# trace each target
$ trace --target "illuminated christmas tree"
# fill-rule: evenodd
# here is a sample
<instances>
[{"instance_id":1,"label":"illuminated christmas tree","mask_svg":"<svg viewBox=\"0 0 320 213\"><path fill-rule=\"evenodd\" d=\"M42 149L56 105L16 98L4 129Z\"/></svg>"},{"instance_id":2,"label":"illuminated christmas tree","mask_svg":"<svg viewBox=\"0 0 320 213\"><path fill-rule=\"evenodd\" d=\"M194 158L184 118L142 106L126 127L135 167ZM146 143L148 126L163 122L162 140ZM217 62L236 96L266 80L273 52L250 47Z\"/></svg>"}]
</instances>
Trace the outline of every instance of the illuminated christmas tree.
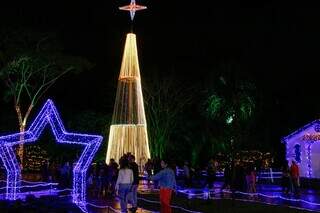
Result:
<instances>
[{"instance_id":1,"label":"illuminated christmas tree","mask_svg":"<svg viewBox=\"0 0 320 213\"><path fill-rule=\"evenodd\" d=\"M127 36L126 41L118 83L117 91L112 122L110 129L106 162L108 163L111 158L114 158L117 162L122 155L129 152L135 156L138 164L143 165L150 156L148 141L147 126L146 121L141 83L139 66L136 39L136 35L130 32Z\"/></svg>"},{"instance_id":2,"label":"illuminated christmas tree","mask_svg":"<svg viewBox=\"0 0 320 213\"><path fill-rule=\"evenodd\" d=\"M138 164L140 165L144 165L150 156L148 141L147 126L146 122L140 74L136 39L136 35L132 33L127 34L125 46L118 83L117 92L114 108L112 123L110 129L106 161L108 164L111 158L112 158L118 161L123 154L130 153L134 155ZM136 4L133 0L130 5L119 8L121 9L130 11L132 21L133 20L135 11L146 8Z\"/></svg>"}]
</instances>

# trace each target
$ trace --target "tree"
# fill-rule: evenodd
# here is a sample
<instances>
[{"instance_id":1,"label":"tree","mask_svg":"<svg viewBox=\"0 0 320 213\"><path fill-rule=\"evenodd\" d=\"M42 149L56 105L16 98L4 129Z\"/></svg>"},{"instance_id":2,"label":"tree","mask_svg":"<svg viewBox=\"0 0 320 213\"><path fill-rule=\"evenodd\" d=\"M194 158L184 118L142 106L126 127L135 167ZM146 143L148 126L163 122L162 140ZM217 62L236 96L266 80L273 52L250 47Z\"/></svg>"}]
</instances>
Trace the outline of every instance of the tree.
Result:
<instances>
[{"instance_id":1,"label":"tree","mask_svg":"<svg viewBox=\"0 0 320 213\"><path fill-rule=\"evenodd\" d=\"M73 109L66 109L62 116L66 119L63 119L70 121L66 123L66 129L75 129L79 132L89 132L94 134L98 134L107 135L109 128L106 128L106 124L110 125L112 116L112 114L108 114L91 110L77 111ZM50 161L54 161L59 162L64 161L71 161L82 153L82 148L77 146L66 146L62 144L58 144L52 136L51 130L43 132L43 135L37 144L39 146L44 150L46 150ZM105 159L105 157L107 146L107 142L103 142L96 155L95 160L97 161L101 161Z\"/></svg>"},{"instance_id":2,"label":"tree","mask_svg":"<svg viewBox=\"0 0 320 213\"><path fill-rule=\"evenodd\" d=\"M0 32L2 42L1 44L0 59L1 66L0 73L0 77L4 82L7 89L4 95L5 101L12 100L18 121L20 132L24 132L26 127L29 116L32 110L39 100L43 97L46 92L57 80L70 71L76 72L80 72L91 67L91 64L86 60L80 57L71 56L63 53L63 48L58 39L56 33L44 32L36 32L26 29L13 30L7 29ZM23 143L18 147L18 155L23 166ZM22 135L21 141L25 138Z\"/></svg>"},{"instance_id":3,"label":"tree","mask_svg":"<svg viewBox=\"0 0 320 213\"><path fill-rule=\"evenodd\" d=\"M144 93L146 113L148 127L149 141L151 152L152 157L163 157L168 149L169 144L171 137L175 130L180 116L183 112L185 106L191 103L193 95L190 88L183 86L178 82L177 82L173 76L169 77L162 77L156 76L152 82L145 87Z\"/></svg>"},{"instance_id":4,"label":"tree","mask_svg":"<svg viewBox=\"0 0 320 213\"><path fill-rule=\"evenodd\" d=\"M100 134L107 136L109 133L109 129L112 118L112 114L109 114L101 113L94 111L90 110L86 110L78 113L72 113L72 117L71 118L69 123L68 121L68 128L69 126L71 130L76 128L81 132L88 132ZM98 151L94 160L104 162L107 148L108 141L105 141L101 146ZM105 137L105 140L108 140L108 137Z\"/></svg>"},{"instance_id":5,"label":"tree","mask_svg":"<svg viewBox=\"0 0 320 213\"><path fill-rule=\"evenodd\" d=\"M205 104L206 116L212 120L220 124L227 136L227 140L229 141L229 147L233 150L242 146L244 141L248 138L249 129L247 128L254 115L256 106L256 100L255 93L256 89L254 84L248 80L244 80L234 74L233 66L224 66L225 69L218 78L218 80L212 90L208 92L208 96Z\"/></svg>"}]
</instances>

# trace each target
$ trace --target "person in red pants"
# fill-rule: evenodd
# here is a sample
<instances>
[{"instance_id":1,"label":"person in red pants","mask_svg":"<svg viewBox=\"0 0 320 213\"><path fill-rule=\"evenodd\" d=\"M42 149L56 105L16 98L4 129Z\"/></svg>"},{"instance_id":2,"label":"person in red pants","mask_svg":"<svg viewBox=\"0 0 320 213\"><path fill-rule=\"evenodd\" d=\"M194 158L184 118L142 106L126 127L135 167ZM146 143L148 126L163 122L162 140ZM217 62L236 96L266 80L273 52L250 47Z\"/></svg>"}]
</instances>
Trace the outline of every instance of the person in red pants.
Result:
<instances>
[{"instance_id":1,"label":"person in red pants","mask_svg":"<svg viewBox=\"0 0 320 213\"><path fill-rule=\"evenodd\" d=\"M299 173L299 168L296 162L293 159L292 164L290 168L290 174L292 185L292 191L294 194L295 195L299 195L299 187L300 183L299 178L300 180Z\"/></svg>"},{"instance_id":2,"label":"person in red pants","mask_svg":"<svg viewBox=\"0 0 320 213\"><path fill-rule=\"evenodd\" d=\"M159 181L160 191L160 199L161 209L161 213L172 213L170 205L171 201L172 193L173 190L176 190L176 183L175 174L173 170L169 167L168 166L168 161L162 159L161 164L162 170L152 177L151 178L152 181Z\"/></svg>"}]
</instances>

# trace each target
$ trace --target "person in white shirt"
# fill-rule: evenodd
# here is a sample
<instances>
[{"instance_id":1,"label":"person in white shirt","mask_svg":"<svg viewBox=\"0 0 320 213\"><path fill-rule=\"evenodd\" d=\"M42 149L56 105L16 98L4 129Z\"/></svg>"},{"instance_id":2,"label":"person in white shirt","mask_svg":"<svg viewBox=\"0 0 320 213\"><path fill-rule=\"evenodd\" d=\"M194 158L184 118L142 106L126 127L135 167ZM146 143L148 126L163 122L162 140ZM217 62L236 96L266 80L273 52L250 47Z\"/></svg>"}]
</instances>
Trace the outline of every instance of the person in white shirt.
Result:
<instances>
[{"instance_id":1,"label":"person in white shirt","mask_svg":"<svg viewBox=\"0 0 320 213\"><path fill-rule=\"evenodd\" d=\"M131 189L133 181L133 172L129 167L129 163L128 159L124 158L121 158L119 164L120 162L120 168L118 176L116 183L115 189L120 199L121 212L123 212L127 213L127 197Z\"/></svg>"}]
</instances>

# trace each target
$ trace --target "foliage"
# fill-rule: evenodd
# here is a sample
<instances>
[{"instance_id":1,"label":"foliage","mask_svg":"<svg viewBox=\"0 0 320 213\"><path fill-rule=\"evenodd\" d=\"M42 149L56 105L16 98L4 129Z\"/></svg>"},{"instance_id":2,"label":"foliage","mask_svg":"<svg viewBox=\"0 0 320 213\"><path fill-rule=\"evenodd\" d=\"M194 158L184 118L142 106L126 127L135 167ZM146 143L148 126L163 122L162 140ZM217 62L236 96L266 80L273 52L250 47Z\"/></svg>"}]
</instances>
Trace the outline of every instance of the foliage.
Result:
<instances>
[{"instance_id":1,"label":"foliage","mask_svg":"<svg viewBox=\"0 0 320 213\"><path fill-rule=\"evenodd\" d=\"M107 148L107 143L109 131L109 127L111 122L112 114L104 114L89 110L86 110L81 112L77 114L72 118L68 119L73 121L68 123L68 126L70 126L70 129L77 129L77 131L84 132L88 132L91 134L96 134L103 135L105 136L100 148L99 149L96 155L95 160L98 161L102 161L104 162L106 156Z\"/></svg>"},{"instance_id":2,"label":"foliage","mask_svg":"<svg viewBox=\"0 0 320 213\"><path fill-rule=\"evenodd\" d=\"M28 29L5 29L0 30L1 49L0 54L0 79L2 79L6 86L4 93L4 97L5 101L13 100L13 104L17 115L20 132L24 132L26 127L29 116L35 105L51 86L62 76L71 71L75 71L79 72L90 68L90 63L86 60L82 58L68 55L63 52L63 46L60 44L56 34L52 33L46 33L38 32ZM23 150L23 144L19 144L18 155L22 164L24 159ZM23 134L20 139L23 140Z\"/></svg>"},{"instance_id":3,"label":"foliage","mask_svg":"<svg viewBox=\"0 0 320 213\"><path fill-rule=\"evenodd\" d=\"M230 116L237 120L241 122L245 122L249 120L252 116L254 112L255 108L255 101L251 91L255 89L250 83L246 82L240 82L240 88L236 88L232 92L231 96L223 92L230 89L221 90L219 94L215 91L210 95L206 101L206 110L207 116L211 119L215 120L219 120L222 122L226 122L230 117Z\"/></svg>"},{"instance_id":4,"label":"foliage","mask_svg":"<svg viewBox=\"0 0 320 213\"><path fill-rule=\"evenodd\" d=\"M218 82L209 90L205 104L206 117L221 126L219 127L224 129L225 138L224 143L231 148L234 146L240 147L243 143L249 139L250 134L248 134L249 129L247 128L254 117L256 106L256 98L255 93L256 89L254 84L246 79L244 80L232 73L232 69L222 72ZM230 65L225 67L230 68ZM233 140L236 140L233 145Z\"/></svg>"},{"instance_id":5,"label":"foliage","mask_svg":"<svg viewBox=\"0 0 320 213\"><path fill-rule=\"evenodd\" d=\"M184 116L183 113L185 106L191 103L193 95L190 88L185 87L177 82L174 77L156 77L157 81L153 81L152 84L148 84L145 88L144 94L145 100L145 105L147 122L148 126L149 141L152 157L163 157L168 150L170 144L172 143L171 138L177 127L177 124L180 116Z\"/></svg>"},{"instance_id":6,"label":"foliage","mask_svg":"<svg viewBox=\"0 0 320 213\"><path fill-rule=\"evenodd\" d=\"M107 115L89 110L81 111L69 110L70 113L66 113L63 116L64 120L69 120L69 122L65 124L65 128L69 131L74 132L87 133L92 134L105 135L105 127L107 123L110 123L111 119L111 115ZM49 127L46 130L36 145L40 145L42 149L46 151L49 159L57 161L61 161L65 160L72 161L82 152L82 146L71 146L64 144L60 144L56 143L55 139ZM105 140L102 144L94 160L104 160L107 147L106 146L107 144Z\"/></svg>"},{"instance_id":7,"label":"foliage","mask_svg":"<svg viewBox=\"0 0 320 213\"><path fill-rule=\"evenodd\" d=\"M75 56L71 56L63 52L63 48L58 39L56 34L48 32L37 32L27 29L20 29L16 30L6 29L1 31L0 36L2 43L2 48L0 52L0 62L1 66L0 73L0 77L5 83L8 89L5 91L4 100L9 101L12 97L16 105L20 105L21 101L28 101L34 106L43 95L55 82L59 78L70 71L76 72L80 72L91 68L93 65L83 58Z\"/></svg>"},{"instance_id":8,"label":"foliage","mask_svg":"<svg viewBox=\"0 0 320 213\"><path fill-rule=\"evenodd\" d=\"M207 106L208 104L206 111L209 117L211 117L212 119L219 118L217 117L221 116L222 110L225 103L225 100L221 97L220 97L215 93L214 93L208 98L207 102Z\"/></svg>"}]
</instances>

